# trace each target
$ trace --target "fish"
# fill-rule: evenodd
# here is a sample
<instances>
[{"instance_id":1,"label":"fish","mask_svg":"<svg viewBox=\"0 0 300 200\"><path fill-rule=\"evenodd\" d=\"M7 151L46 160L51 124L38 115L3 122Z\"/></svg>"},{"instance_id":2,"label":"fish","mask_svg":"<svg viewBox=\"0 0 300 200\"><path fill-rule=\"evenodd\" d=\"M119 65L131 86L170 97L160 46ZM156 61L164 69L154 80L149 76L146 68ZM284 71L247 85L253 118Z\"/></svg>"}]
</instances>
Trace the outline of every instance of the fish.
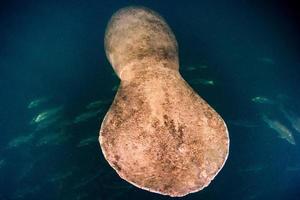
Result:
<instances>
[{"instance_id":1,"label":"fish","mask_svg":"<svg viewBox=\"0 0 300 200\"><path fill-rule=\"evenodd\" d=\"M73 175L73 171L69 171L65 172L61 172L53 175L47 180L51 182L56 182L61 181Z\"/></svg>"},{"instance_id":2,"label":"fish","mask_svg":"<svg viewBox=\"0 0 300 200\"><path fill-rule=\"evenodd\" d=\"M262 104L272 104L272 105L276 103L274 101L269 99L269 98L261 96L255 96L257 97L253 97L251 100L252 102Z\"/></svg>"},{"instance_id":3,"label":"fish","mask_svg":"<svg viewBox=\"0 0 300 200\"><path fill-rule=\"evenodd\" d=\"M0 170L4 165L5 167L6 161L4 159L1 159L0 162Z\"/></svg>"},{"instance_id":4,"label":"fish","mask_svg":"<svg viewBox=\"0 0 300 200\"><path fill-rule=\"evenodd\" d=\"M94 101L90 103L87 105L86 104L86 109L97 109L101 107L101 106L106 104L110 101L97 100L99 101Z\"/></svg>"},{"instance_id":5,"label":"fish","mask_svg":"<svg viewBox=\"0 0 300 200\"><path fill-rule=\"evenodd\" d=\"M76 199L74 200L88 199L86 198L90 195L87 193L81 193L77 195L76 194Z\"/></svg>"},{"instance_id":6,"label":"fish","mask_svg":"<svg viewBox=\"0 0 300 200\"><path fill-rule=\"evenodd\" d=\"M194 66L196 65L190 65L192 66L183 67L183 69L185 69L187 71L194 71L198 69L205 69L209 67L206 65L200 65Z\"/></svg>"},{"instance_id":7,"label":"fish","mask_svg":"<svg viewBox=\"0 0 300 200\"><path fill-rule=\"evenodd\" d=\"M288 121L289 121L291 125L294 129L295 130L299 133L300 133L300 117L294 112L290 110L286 110L283 106L284 105L280 105L279 109L283 114Z\"/></svg>"},{"instance_id":8,"label":"fish","mask_svg":"<svg viewBox=\"0 0 300 200\"><path fill-rule=\"evenodd\" d=\"M28 104L27 108L30 109L40 106L40 104L41 104L47 101L48 99L44 97L41 98L33 100Z\"/></svg>"},{"instance_id":9,"label":"fish","mask_svg":"<svg viewBox=\"0 0 300 200\"><path fill-rule=\"evenodd\" d=\"M277 132L279 137L285 140L291 144L294 145L296 145L296 143L293 135L291 131L285 126L280 122L276 120L272 120L265 115L262 115L262 119L269 127L270 128Z\"/></svg>"},{"instance_id":10,"label":"fish","mask_svg":"<svg viewBox=\"0 0 300 200\"><path fill-rule=\"evenodd\" d=\"M86 139L81 140L77 146L78 147L86 146L94 142L97 142L98 141L98 137L92 136L93 137L84 138Z\"/></svg>"},{"instance_id":11,"label":"fish","mask_svg":"<svg viewBox=\"0 0 300 200\"><path fill-rule=\"evenodd\" d=\"M35 133L31 133L27 135L23 135L15 138L10 141L7 146L10 150L10 148L15 148L21 145L26 144L30 142L34 139L35 135Z\"/></svg>"},{"instance_id":12,"label":"fish","mask_svg":"<svg viewBox=\"0 0 300 200\"><path fill-rule=\"evenodd\" d=\"M53 123L60 124L56 122L60 121L58 120L61 119L61 116L56 116L52 118L49 118L49 119L42 122L38 124L37 123L36 130L37 131L38 131L51 127L51 125L55 124Z\"/></svg>"},{"instance_id":13,"label":"fish","mask_svg":"<svg viewBox=\"0 0 300 200\"><path fill-rule=\"evenodd\" d=\"M187 72L188 71L193 71L197 69L197 68L193 66L190 66L185 68Z\"/></svg>"},{"instance_id":14,"label":"fish","mask_svg":"<svg viewBox=\"0 0 300 200\"><path fill-rule=\"evenodd\" d=\"M262 57L258 59L260 61L266 64L274 65L275 63L275 62L272 58L266 57Z\"/></svg>"},{"instance_id":15,"label":"fish","mask_svg":"<svg viewBox=\"0 0 300 200\"><path fill-rule=\"evenodd\" d=\"M97 173L84 177L75 185L71 188L76 189L81 188L85 186L99 177L102 173L103 172L97 172Z\"/></svg>"},{"instance_id":16,"label":"fish","mask_svg":"<svg viewBox=\"0 0 300 200\"><path fill-rule=\"evenodd\" d=\"M293 166L287 166L286 171L287 171L293 172L300 171L300 164L297 164Z\"/></svg>"},{"instance_id":17,"label":"fish","mask_svg":"<svg viewBox=\"0 0 300 200\"><path fill-rule=\"evenodd\" d=\"M39 139L38 140L36 143L36 146L51 145L59 145L71 138L71 135L68 135L62 132L58 132L58 133L55 132L50 134L45 135Z\"/></svg>"},{"instance_id":18,"label":"fish","mask_svg":"<svg viewBox=\"0 0 300 200\"><path fill-rule=\"evenodd\" d=\"M52 108L42 112L38 114L31 120L30 124L38 126L36 127L36 131L38 131L47 128L51 125L59 120L62 116L63 105L58 107Z\"/></svg>"},{"instance_id":19,"label":"fish","mask_svg":"<svg viewBox=\"0 0 300 200\"><path fill-rule=\"evenodd\" d=\"M36 116L33 118L31 123L35 124L40 123L54 117L62 110L62 106L57 107L53 108L47 110L40 113Z\"/></svg>"},{"instance_id":20,"label":"fish","mask_svg":"<svg viewBox=\"0 0 300 200\"><path fill-rule=\"evenodd\" d=\"M200 79L194 79L190 81L189 80L190 84L195 84L196 85L200 84L205 85L211 85L212 86L216 83L212 80Z\"/></svg>"},{"instance_id":21,"label":"fish","mask_svg":"<svg viewBox=\"0 0 300 200\"><path fill-rule=\"evenodd\" d=\"M93 111L95 110L90 111L90 110L88 111L83 113L77 116L73 121L73 123L76 123L74 124L86 121L97 116L99 112L100 114L101 110L99 111L100 110Z\"/></svg>"},{"instance_id":22,"label":"fish","mask_svg":"<svg viewBox=\"0 0 300 200\"><path fill-rule=\"evenodd\" d=\"M40 191L41 189L42 188L38 185L34 186L30 186L22 187L18 188L14 194L12 195L12 199L25 199L23 198L29 195L32 195Z\"/></svg>"},{"instance_id":23,"label":"fish","mask_svg":"<svg viewBox=\"0 0 300 200\"><path fill-rule=\"evenodd\" d=\"M266 167L266 166L262 164L258 164L254 165L250 165L244 168L239 169L239 172L252 172L254 173L259 172L267 168Z\"/></svg>"},{"instance_id":24,"label":"fish","mask_svg":"<svg viewBox=\"0 0 300 200\"><path fill-rule=\"evenodd\" d=\"M209 67L206 65L200 65L196 68L205 69Z\"/></svg>"},{"instance_id":25,"label":"fish","mask_svg":"<svg viewBox=\"0 0 300 200\"><path fill-rule=\"evenodd\" d=\"M241 120L237 119L239 120L227 120L228 124L230 124L236 126L248 128L260 127L259 126L257 123L246 120Z\"/></svg>"}]
</instances>

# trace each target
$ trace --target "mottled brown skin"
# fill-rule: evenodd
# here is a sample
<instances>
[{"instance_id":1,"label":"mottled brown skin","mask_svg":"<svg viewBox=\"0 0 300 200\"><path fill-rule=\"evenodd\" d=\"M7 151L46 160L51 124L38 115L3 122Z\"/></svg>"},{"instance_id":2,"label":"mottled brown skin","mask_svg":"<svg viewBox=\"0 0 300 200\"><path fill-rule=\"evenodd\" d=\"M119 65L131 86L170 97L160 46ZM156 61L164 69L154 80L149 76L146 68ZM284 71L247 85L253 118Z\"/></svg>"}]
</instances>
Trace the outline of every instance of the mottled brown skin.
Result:
<instances>
[{"instance_id":1,"label":"mottled brown skin","mask_svg":"<svg viewBox=\"0 0 300 200\"><path fill-rule=\"evenodd\" d=\"M164 20L157 14L149 9L138 7L127 7L117 12L112 18L108 25L105 37L105 48L107 56L121 80L121 84L114 100L102 123L99 139L103 154L109 163L122 178L138 187L154 192L171 196L183 196L189 193L198 191L207 186L223 166L227 158L229 149L229 138L226 126L222 119L186 82L179 73L177 42L172 32Z\"/></svg>"}]
</instances>

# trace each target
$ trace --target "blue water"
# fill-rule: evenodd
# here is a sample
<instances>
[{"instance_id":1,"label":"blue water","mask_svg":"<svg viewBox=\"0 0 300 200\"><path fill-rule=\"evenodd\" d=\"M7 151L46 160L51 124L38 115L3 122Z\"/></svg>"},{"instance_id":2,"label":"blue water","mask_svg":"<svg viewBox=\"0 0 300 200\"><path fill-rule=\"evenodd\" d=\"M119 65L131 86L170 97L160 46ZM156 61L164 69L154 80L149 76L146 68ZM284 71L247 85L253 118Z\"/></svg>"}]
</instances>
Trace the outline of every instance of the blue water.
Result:
<instances>
[{"instance_id":1,"label":"blue water","mask_svg":"<svg viewBox=\"0 0 300 200\"><path fill-rule=\"evenodd\" d=\"M249 0L210 1L204 0L197 3L190 1L175 2L171 1L53 1L44 1L10 1L2 4L0 10L0 88L0 200L38 200L129 199L170 199L170 198L139 189L122 180L108 164L102 155L97 138L101 122L113 99L119 82L105 56L103 42L105 27L112 14L121 7L132 5L143 5L155 10L165 18L175 34L179 44L180 72L187 82L214 108L218 111L227 123L231 140L229 157L223 169L207 188L199 192L188 195L182 199L212 200L227 199L252 200L256 199L289 200L300 200L300 134L290 120L279 108L289 113L295 122L300 116L300 59L299 55L300 43L298 23L292 12L275 0L271 3ZM292 133L296 144L289 142L262 120L264 114L273 121L278 121ZM256 97L264 98L269 101L252 101ZM35 100L39 100L36 104L28 105ZM99 101L89 106L92 102Z\"/></svg>"}]
</instances>

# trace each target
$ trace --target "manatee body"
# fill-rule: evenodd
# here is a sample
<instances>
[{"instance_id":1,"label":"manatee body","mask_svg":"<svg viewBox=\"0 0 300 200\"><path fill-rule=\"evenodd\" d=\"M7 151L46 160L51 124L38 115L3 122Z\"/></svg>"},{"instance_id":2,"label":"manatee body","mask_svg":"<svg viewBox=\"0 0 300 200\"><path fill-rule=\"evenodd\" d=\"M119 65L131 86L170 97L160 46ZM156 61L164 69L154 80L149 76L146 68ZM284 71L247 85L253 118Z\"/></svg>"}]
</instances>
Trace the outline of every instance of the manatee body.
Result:
<instances>
[{"instance_id":1,"label":"manatee body","mask_svg":"<svg viewBox=\"0 0 300 200\"><path fill-rule=\"evenodd\" d=\"M201 190L211 182L223 166L228 156L229 148L229 138L226 125L217 112L204 101L188 84L182 77L179 72L178 49L176 39L170 28L161 16L153 11L143 7L128 7L120 10L113 15L107 27L105 38L105 48L108 59L120 79L121 83L114 100L102 123L99 140L102 151L107 161L116 171L120 177L140 188L165 195L174 196L181 196Z\"/></svg>"}]
</instances>

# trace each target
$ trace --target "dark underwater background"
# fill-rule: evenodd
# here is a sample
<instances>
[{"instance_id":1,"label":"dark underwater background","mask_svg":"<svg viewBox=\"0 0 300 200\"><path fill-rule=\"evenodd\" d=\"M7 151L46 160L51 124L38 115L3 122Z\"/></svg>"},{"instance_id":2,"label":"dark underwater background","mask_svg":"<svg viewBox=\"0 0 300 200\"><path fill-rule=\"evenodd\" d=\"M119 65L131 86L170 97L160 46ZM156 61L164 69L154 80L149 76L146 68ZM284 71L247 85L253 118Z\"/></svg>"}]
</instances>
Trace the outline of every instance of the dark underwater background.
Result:
<instances>
[{"instance_id":1,"label":"dark underwater background","mask_svg":"<svg viewBox=\"0 0 300 200\"><path fill-rule=\"evenodd\" d=\"M299 7L293 1L261 1L257 0L191 1L103 1L99 0L77 1L24 0L24 1L1 1L0 8L0 200L86 200L149 199L171 199L170 197L148 192L135 187L120 178L104 159L97 140L101 122L113 99L120 82L105 56L103 40L106 25L112 14L120 8L131 5L140 5L148 7L156 11L165 18L176 36L179 45L180 71L185 80L223 117L228 126L230 137L230 154L224 167L208 187L201 191L179 198L189 200L217 200L222 199L254 200L258 199L287 200L300 200L300 88L300 24Z\"/></svg>"}]
</instances>

